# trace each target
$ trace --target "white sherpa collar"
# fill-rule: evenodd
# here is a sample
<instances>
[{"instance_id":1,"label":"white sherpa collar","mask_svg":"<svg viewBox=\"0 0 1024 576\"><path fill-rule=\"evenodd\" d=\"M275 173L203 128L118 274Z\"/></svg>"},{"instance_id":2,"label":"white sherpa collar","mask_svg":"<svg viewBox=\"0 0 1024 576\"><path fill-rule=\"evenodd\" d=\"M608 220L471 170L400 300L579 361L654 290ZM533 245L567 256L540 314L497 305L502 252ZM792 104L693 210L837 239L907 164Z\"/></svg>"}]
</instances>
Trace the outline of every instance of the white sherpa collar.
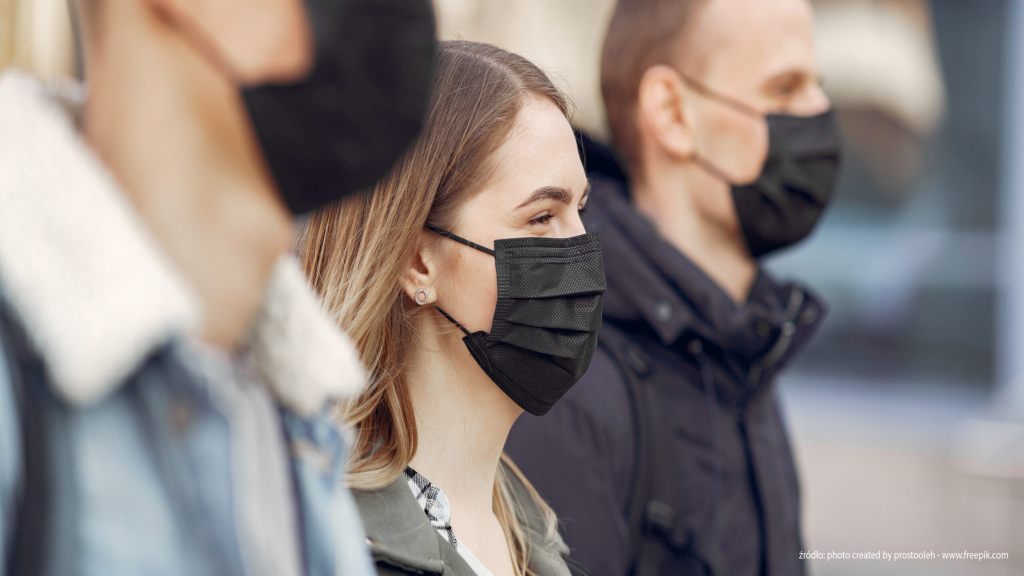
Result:
<instances>
[{"instance_id":1,"label":"white sherpa collar","mask_svg":"<svg viewBox=\"0 0 1024 576\"><path fill-rule=\"evenodd\" d=\"M112 176L79 136L65 111L37 81L22 73L10 72L0 75L0 293L12 305L34 345L41 353L59 394L72 404L93 403L117 387L155 347L195 330L202 314L196 299L139 220ZM305 416L320 410L328 399L359 393L364 374L353 345L322 312L295 261L285 257L277 265L248 340L255 364L282 404Z\"/></svg>"},{"instance_id":2,"label":"white sherpa collar","mask_svg":"<svg viewBox=\"0 0 1024 576\"><path fill-rule=\"evenodd\" d=\"M284 257L277 263L261 307L249 336L249 342L255 364L264 380L269 383L279 399L292 410L307 416L321 409L328 400L351 397L362 391L365 375L357 350L348 337L323 313L319 300L309 286L297 262L292 257Z\"/></svg>"}]
</instances>

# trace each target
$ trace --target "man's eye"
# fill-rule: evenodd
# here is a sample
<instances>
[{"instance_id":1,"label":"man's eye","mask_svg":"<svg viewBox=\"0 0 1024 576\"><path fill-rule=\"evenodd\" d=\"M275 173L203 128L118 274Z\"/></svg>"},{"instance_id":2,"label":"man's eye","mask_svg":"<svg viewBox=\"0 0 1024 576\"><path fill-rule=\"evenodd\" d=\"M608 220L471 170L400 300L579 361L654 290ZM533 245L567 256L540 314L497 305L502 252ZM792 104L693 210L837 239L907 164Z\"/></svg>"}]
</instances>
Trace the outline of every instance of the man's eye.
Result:
<instances>
[{"instance_id":1,"label":"man's eye","mask_svg":"<svg viewBox=\"0 0 1024 576\"><path fill-rule=\"evenodd\" d=\"M773 97L779 99L791 99L799 94L806 88L810 87L816 79L802 74L788 74L783 77L777 78L774 82L769 85L768 93Z\"/></svg>"},{"instance_id":2,"label":"man's eye","mask_svg":"<svg viewBox=\"0 0 1024 576\"><path fill-rule=\"evenodd\" d=\"M792 96L798 92L801 87L800 83L794 82L788 82L781 85L776 88L776 96L783 98L787 98Z\"/></svg>"},{"instance_id":3,"label":"man's eye","mask_svg":"<svg viewBox=\"0 0 1024 576\"><path fill-rule=\"evenodd\" d=\"M553 214L544 214L533 219L528 222L532 225L542 225L546 224L553 218Z\"/></svg>"}]
</instances>

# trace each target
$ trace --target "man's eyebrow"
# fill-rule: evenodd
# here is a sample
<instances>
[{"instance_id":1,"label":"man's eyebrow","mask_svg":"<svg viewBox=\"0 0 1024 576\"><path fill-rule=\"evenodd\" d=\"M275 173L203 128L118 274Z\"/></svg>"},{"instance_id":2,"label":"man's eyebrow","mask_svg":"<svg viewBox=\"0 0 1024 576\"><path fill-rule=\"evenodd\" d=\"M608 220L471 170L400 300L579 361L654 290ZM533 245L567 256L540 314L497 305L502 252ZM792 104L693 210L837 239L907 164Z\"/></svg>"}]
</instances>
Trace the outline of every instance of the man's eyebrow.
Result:
<instances>
[{"instance_id":1,"label":"man's eyebrow","mask_svg":"<svg viewBox=\"0 0 1024 576\"><path fill-rule=\"evenodd\" d=\"M571 204L572 200L572 194L564 188L553 186L545 186L534 191L528 199L515 208L519 209L536 202L547 199L550 199L566 205Z\"/></svg>"}]
</instances>

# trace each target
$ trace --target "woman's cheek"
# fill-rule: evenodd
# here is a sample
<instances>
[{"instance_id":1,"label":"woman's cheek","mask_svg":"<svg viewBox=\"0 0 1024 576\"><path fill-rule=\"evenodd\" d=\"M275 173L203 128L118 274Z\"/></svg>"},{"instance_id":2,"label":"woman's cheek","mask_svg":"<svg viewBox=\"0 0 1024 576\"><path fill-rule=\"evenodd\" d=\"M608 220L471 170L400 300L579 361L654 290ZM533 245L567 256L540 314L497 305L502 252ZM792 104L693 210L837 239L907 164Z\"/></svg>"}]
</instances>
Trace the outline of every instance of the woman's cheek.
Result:
<instances>
[{"instance_id":1,"label":"woman's cheek","mask_svg":"<svg viewBox=\"0 0 1024 576\"><path fill-rule=\"evenodd\" d=\"M476 288L474 292L474 313L478 315L478 320L477 325L490 332L497 299L497 284L495 271L492 264L492 268L479 270L476 275L475 282Z\"/></svg>"}]
</instances>

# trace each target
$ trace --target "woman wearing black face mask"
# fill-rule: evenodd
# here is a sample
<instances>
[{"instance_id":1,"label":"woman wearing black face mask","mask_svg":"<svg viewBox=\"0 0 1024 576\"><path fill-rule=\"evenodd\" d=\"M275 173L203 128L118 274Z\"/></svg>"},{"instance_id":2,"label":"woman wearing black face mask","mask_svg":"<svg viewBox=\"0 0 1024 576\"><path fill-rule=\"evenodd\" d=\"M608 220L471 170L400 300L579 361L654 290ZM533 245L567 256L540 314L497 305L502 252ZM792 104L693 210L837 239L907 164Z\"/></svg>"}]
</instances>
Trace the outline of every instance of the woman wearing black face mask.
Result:
<instances>
[{"instance_id":1,"label":"woman wearing black face mask","mask_svg":"<svg viewBox=\"0 0 1024 576\"><path fill-rule=\"evenodd\" d=\"M381 573L510 574L568 574L553 513L502 451L510 428L523 410L542 415L585 371L596 344L605 281L598 239L585 233L579 214L586 201L588 185L566 115L566 101L540 70L520 57L482 43L442 43L432 100L422 138L373 193L313 215L304 240L304 267L314 287L357 345L372 377L367 392L343 411L358 435L348 474Z\"/></svg>"}]
</instances>

